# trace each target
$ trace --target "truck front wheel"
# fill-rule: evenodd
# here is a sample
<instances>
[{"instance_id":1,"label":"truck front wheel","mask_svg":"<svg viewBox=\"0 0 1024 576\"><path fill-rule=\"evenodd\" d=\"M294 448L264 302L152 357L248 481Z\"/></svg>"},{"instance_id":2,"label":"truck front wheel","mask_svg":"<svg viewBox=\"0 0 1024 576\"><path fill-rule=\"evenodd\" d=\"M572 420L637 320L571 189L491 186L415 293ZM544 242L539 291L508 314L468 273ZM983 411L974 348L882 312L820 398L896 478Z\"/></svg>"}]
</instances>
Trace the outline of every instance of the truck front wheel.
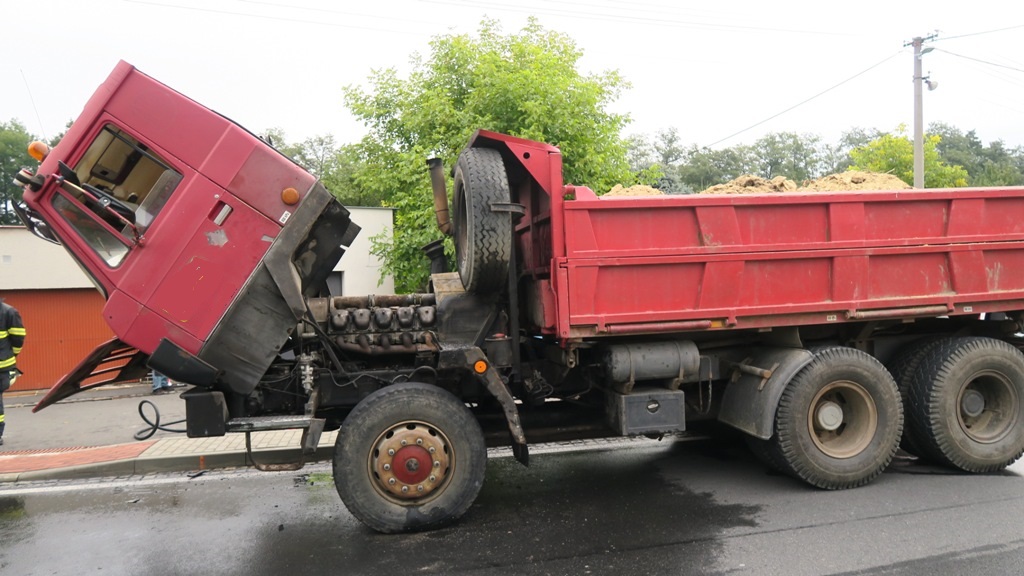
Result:
<instances>
[{"instance_id":1,"label":"truck front wheel","mask_svg":"<svg viewBox=\"0 0 1024 576\"><path fill-rule=\"evenodd\" d=\"M812 361L800 371L786 387L777 407L773 450L789 474L819 488L840 489L856 487L867 483L880 474L890 463L898 447L903 421L899 391L889 372L873 357L856 349L841 347L831 347L818 352Z\"/></svg>"},{"instance_id":2,"label":"truck front wheel","mask_svg":"<svg viewBox=\"0 0 1024 576\"><path fill-rule=\"evenodd\" d=\"M355 517L374 530L391 533L434 529L453 522L469 509L483 484L486 464L486 450L480 426L466 406L450 393L433 385L418 383L402 383L385 387L369 395L357 405L343 423L337 437L333 467L335 485L344 504Z\"/></svg>"}]
</instances>

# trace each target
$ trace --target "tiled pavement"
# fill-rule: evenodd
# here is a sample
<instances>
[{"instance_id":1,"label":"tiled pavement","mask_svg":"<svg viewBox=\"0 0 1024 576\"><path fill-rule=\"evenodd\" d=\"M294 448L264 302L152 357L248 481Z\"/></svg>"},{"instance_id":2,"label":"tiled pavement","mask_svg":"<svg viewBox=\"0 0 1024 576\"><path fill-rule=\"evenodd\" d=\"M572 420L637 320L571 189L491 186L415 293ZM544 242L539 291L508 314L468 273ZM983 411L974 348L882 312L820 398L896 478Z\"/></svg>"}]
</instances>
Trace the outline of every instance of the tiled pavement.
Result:
<instances>
[{"instance_id":1,"label":"tiled pavement","mask_svg":"<svg viewBox=\"0 0 1024 576\"><path fill-rule=\"evenodd\" d=\"M194 471L219 468L252 466L246 455L244 434L236 433L221 437L205 438L169 437L157 440L107 446L0 452L0 482L10 482L103 476L118 476L159 472ZM295 460L300 454L301 429L252 433L252 448L257 462L276 463ZM323 433L316 453L305 458L307 462L331 459L337 432Z\"/></svg>"}]
</instances>

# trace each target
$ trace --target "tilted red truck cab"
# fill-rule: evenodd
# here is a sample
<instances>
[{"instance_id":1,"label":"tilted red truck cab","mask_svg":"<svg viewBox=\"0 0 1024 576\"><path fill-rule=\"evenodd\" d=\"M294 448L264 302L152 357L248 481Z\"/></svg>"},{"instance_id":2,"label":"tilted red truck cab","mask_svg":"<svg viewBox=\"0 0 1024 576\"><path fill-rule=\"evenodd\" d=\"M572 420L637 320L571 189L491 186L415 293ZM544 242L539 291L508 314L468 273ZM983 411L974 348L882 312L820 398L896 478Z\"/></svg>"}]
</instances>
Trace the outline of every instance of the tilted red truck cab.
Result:
<instances>
[{"instance_id":1,"label":"tilted red truck cab","mask_svg":"<svg viewBox=\"0 0 1024 576\"><path fill-rule=\"evenodd\" d=\"M900 446L925 460L975 473L1002 469L1024 454L1024 354L1020 353L1024 299L1024 187L791 194L599 198L588 188L564 183L558 147L480 129L452 165L450 206L442 161L430 161L439 226L454 237L457 271L435 273L430 292L404 295L329 295L324 280L358 231L347 211L314 177L248 131L121 62L92 98L67 134L35 171L18 175L25 188L21 217L37 235L64 245L108 299L103 314L118 338L103 345L52 389L37 409L91 386L139 377L153 368L192 385L185 397L189 436L304 428L304 453L314 449L322 429L339 428L333 470L338 493L354 516L383 533L434 528L455 520L471 505L485 476L486 444L512 444L517 459L528 462L527 442L592 436L681 434L719 421L746 433L750 447L767 465L821 489L860 487L883 472ZM435 244L436 270L449 267Z\"/></svg>"},{"instance_id":2,"label":"tilted red truck cab","mask_svg":"<svg viewBox=\"0 0 1024 576\"><path fill-rule=\"evenodd\" d=\"M91 99L63 139L41 164L37 173L59 175L58 162L65 162L86 190L74 190L51 177L39 191L28 190L23 198L30 209L44 215L51 231L72 254L107 299L103 314L120 341L151 356L163 340L208 363L213 362L233 388L251 391L296 322L282 302L242 300L243 291L260 287L258 275L277 251L293 250L308 237L283 237L282 227L302 209L308 227L332 227L338 242L332 247L313 248L306 256L307 268L299 271L303 284L321 283L359 228L348 224L347 214L310 174L245 129L121 62ZM89 199L89 190L105 192L135 213L131 223L96 214L97 201ZM282 291L291 285L293 305L302 308L300 289L290 270L278 271ZM196 369L172 358L164 369L174 377L189 378L187 373L176 374L175 365ZM249 340L243 340L230 330L260 330ZM246 315L258 314L258 328Z\"/></svg>"}]
</instances>

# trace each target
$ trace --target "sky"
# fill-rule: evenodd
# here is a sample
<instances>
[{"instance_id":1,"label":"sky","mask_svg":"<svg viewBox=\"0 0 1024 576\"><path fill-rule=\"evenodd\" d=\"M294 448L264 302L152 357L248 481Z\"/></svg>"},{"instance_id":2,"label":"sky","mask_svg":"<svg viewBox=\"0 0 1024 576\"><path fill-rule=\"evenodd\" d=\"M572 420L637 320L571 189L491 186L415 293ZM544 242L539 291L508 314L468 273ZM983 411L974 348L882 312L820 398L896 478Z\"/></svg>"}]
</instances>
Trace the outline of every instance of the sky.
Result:
<instances>
[{"instance_id":1,"label":"sky","mask_svg":"<svg viewBox=\"0 0 1024 576\"><path fill-rule=\"evenodd\" d=\"M256 132L279 127L289 143L331 133L339 144L358 141L367 131L343 106L344 86L366 86L374 70L394 67L405 77L413 54L429 55L429 40L439 35L476 33L483 18L497 19L506 33L519 30L532 15L546 28L568 34L584 53L579 65L585 74L617 69L632 86L609 108L632 118L625 134L649 135L676 127L683 143L720 148L750 143L769 132L814 134L831 143L852 127L894 131L901 123L913 130L913 53L906 45L916 36L936 35L922 59L923 71L939 88L923 93L924 123L943 122L965 131L973 129L985 144L998 139L1010 146L1024 145L1024 5L1006 0L947 1L863 0L857 2L732 0L701 2L682 0L378 0L374 1L280 0L0 0L0 121L19 119L31 133L51 138L78 114L90 95L120 59Z\"/></svg>"}]
</instances>

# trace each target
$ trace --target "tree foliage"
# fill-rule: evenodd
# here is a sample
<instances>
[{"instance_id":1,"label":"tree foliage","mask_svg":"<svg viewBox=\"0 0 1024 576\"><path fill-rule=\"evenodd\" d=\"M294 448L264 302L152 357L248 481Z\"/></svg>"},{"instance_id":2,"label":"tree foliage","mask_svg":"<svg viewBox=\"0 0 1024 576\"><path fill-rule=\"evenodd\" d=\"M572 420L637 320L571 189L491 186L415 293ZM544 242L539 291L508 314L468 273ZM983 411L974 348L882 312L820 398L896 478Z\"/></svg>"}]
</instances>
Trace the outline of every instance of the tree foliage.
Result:
<instances>
[{"instance_id":1,"label":"tree foliage","mask_svg":"<svg viewBox=\"0 0 1024 576\"><path fill-rule=\"evenodd\" d=\"M626 143L619 133L629 119L606 109L627 85L616 71L585 75L576 68L582 53L567 35L545 29L533 19L519 32L504 34L495 20L485 20L476 35L442 35L431 40L429 56L413 56L411 74L401 79L395 69L378 70L370 77L368 90L349 86L345 94L348 109L369 128L369 133L353 151L358 161L351 182L366 194L387 199L386 204L397 209L393 238L375 238L374 251L384 259L384 273L393 273L398 291L421 290L428 275L428 262L419 247L441 236L433 222L431 192L424 160L437 155L449 168L475 129L482 128L557 145L563 154L565 182L586 185L601 193L618 183L632 183L635 177L628 164Z\"/></svg>"},{"instance_id":2,"label":"tree foliage","mask_svg":"<svg viewBox=\"0 0 1024 576\"><path fill-rule=\"evenodd\" d=\"M0 122L0 224L10 225L21 223L13 210L12 204L21 200L21 188L13 182L13 178L20 169L27 166L35 166L36 162L27 152L28 145L34 140L33 136L26 130L25 126L13 118L6 122Z\"/></svg>"},{"instance_id":3,"label":"tree foliage","mask_svg":"<svg viewBox=\"0 0 1024 576\"><path fill-rule=\"evenodd\" d=\"M974 129L965 133L958 129L943 123L933 123L928 127L928 132L941 138L936 145L936 149L944 160L949 163L961 166L969 173L968 183L973 186L1009 186L1024 185L1024 151L1019 147L1015 149L1007 149L1002 141L994 141L985 146L977 136Z\"/></svg>"},{"instance_id":4,"label":"tree foliage","mask_svg":"<svg viewBox=\"0 0 1024 576\"><path fill-rule=\"evenodd\" d=\"M787 132L769 133L753 143L718 149L682 144L683 140L675 128L661 130L653 136L634 135L627 139L629 164L636 171L657 169L661 171L658 187L668 193L690 193L749 174L767 178L783 176L799 183L853 168L872 171L893 173L911 185L913 181L913 145L906 135L906 128L900 125L894 133L882 133L876 129L850 128L836 143L825 143L818 135ZM925 144L925 187L992 186L1024 185L1024 147L1007 148L1001 140L983 144L973 131L965 132L942 123L930 125Z\"/></svg>"},{"instance_id":5,"label":"tree foliage","mask_svg":"<svg viewBox=\"0 0 1024 576\"><path fill-rule=\"evenodd\" d=\"M895 133L884 134L865 145L850 152L856 169L874 172L891 173L912 186L914 179L914 154L913 143L906 135L906 126L900 125ZM942 137L938 135L932 134L925 136L923 149L924 157L924 184L926 188L960 187L968 185L968 172L961 166L948 164L941 158L937 147Z\"/></svg>"}]
</instances>

